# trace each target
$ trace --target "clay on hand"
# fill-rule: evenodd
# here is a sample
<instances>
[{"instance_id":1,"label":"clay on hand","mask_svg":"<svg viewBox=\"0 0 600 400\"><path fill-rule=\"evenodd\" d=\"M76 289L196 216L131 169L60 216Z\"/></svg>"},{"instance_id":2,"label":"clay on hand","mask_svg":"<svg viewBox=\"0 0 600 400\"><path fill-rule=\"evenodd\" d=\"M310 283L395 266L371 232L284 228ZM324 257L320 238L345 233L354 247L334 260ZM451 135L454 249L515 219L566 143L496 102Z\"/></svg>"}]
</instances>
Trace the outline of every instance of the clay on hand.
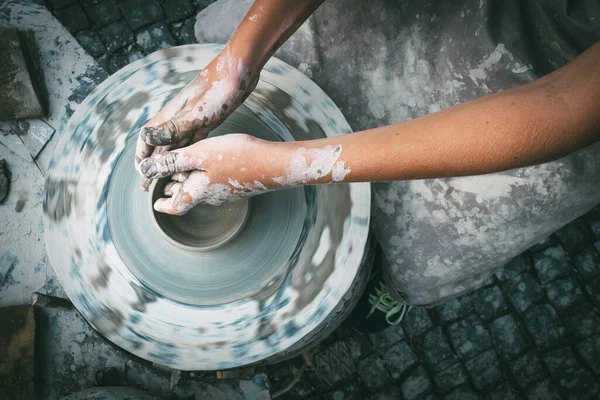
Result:
<instances>
[{"instance_id":1,"label":"clay on hand","mask_svg":"<svg viewBox=\"0 0 600 400\"><path fill-rule=\"evenodd\" d=\"M252 154L269 154L265 151L266 142L249 135L241 134L230 134L200 141L188 147L167 152L159 156L144 159L139 166L140 172L148 179L158 179L171 176L171 181L165 186L164 193L165 197L158 199L154 205L156 211L174 215L183 215L196 205L203 203L215 206L241 198L245 198L265 192L269 190L264 183L253 178L250 174L254 163Z\"/></svg>"},{"instance_id":2,"label":"clay on hand","mask_svg":"<svg viewBox=\"0 0 600 400\"><path fill-rule=\"evenodd\" d=\"M215 128L243 102L255 87L258 81L259 74L248 70L241 60L231 56L226 47L221 54L216 58L191 82L176 96L153 118L140 129L136 148L135 163L136 169L140 172L140 162L149 157L156 157L170 150L177 149L206 138L210 131ZM147 178L142 178L142 188L146 191L150 183Z\"/></svg>"}]
</instances>

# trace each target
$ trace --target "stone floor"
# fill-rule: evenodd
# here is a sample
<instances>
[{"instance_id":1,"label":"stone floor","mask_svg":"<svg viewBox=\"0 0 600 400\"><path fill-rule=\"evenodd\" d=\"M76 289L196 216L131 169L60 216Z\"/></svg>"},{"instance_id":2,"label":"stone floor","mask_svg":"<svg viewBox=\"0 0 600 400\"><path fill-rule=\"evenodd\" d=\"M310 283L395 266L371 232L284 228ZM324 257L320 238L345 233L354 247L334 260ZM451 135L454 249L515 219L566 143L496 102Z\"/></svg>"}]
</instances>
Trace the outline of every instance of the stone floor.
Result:
<instances>
[{"instance_id":1,"label":"stone floor","mask_svg":"<svg viewBox=\"0 0 600 400\"><path fill-rule=\"evenodd\" d=\"M314 368L309 370L295 387L280 398L289 399L474 399L478 398L501 399L523 398L536 399L598 399L600 393L600 206L507 264L504 269L477 291L429 310L413 309L401 325L369 337L354 334L348 326L343 326L324 343L323 350L314 358ZM49 8L86 49L110 73L139 58L160 48L196 42L193 33L195 14L213 1L207 0L37 0ZM273 392L285 386L302 364L299 359L268 368Z\"/></svg>"}]
</instances>

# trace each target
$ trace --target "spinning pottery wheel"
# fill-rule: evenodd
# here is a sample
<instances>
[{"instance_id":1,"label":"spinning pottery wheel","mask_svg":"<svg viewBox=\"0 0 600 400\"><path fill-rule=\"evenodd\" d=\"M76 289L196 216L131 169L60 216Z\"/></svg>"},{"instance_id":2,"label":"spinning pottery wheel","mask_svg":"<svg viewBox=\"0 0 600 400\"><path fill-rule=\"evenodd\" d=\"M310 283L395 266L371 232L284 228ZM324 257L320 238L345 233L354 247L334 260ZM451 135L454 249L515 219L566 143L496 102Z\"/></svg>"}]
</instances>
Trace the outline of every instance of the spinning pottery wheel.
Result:
<instances>
[{"instance_id":1,"label":"spinning pottery wheel","mask_svg":"<svg viewBox=\"0 0 600 400\"><path fill-rule=\"evenodd\" d=\"M199 206L181 218L153 212L152 203L161 191L160 180L148 194L139 188L139 176L132 166L138 129L218 54L220 47L211 45L193 45L162 50L127 66L102 83L76 110L58 142L46 183L45 234L49 257L68 296L93 327L115 344L147 360L182 370L213 370L278 360L322 338L325 324L333 324L332 317L349 308L350 298L361 290L370 210L370 188L368 184L349 184L310 186L272 192L218 207ZM273 58L261 73L261 79L251 97L210 135L245 132L267 140L305 140L351 132L342 114L324 92L300 72Z\"/></svg>"}]
</instances>

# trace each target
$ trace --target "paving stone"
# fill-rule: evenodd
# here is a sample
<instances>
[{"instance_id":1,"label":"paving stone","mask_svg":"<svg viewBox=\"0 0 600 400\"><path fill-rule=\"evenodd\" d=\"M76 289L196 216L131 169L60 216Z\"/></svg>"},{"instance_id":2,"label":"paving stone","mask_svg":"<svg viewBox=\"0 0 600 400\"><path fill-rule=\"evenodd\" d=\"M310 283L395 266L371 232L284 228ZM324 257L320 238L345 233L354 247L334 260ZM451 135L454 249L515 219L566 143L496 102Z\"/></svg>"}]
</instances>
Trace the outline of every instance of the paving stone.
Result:
<instances>
[{"instance_id":1,"label":"paving stone","mask_svg":"<svg viewBox=\"0 0 600 400\"><path fill-rule=\"evenodd\" d=\"M583 341L576 345L577 352L586 363L594 372L596 375L600 375L600 335L597 335Z\"/></svg>"},{"instance_id":2,"label":"paving stone","mask_svg":"<svg viewBox=\"0 0 600 400\"><path fill-rule=\"evenodd\" d=\"M182 22L173 23L171 26L171 30L178 44L181 45L197 43L197 40L194 33L195 17L186 20Z\"/></svg>"},{"instance_id":3,"label":"paving stone","mask_svg":"<svg viewBox=\"0 0 600 400\"><path fill-rule=\"evenodd\" d=\"M110 51L113 51L128 45L134 42L134 37L133 33L123 21L118 21L111 24L100 29L100 35L109 52Z\"/></svg>"},{"instance_id":4,"label":"paving stone","mask_svg":"<svg viewBox=\"0 0 600 400\"><path fill-rule=\"evenodd\" d=\"M317 392L317 387L313 381L310 377L306 372L301 378L299 382L294 385L285 395L285 399L296 400L305 399ZM286 385L290 382L289 381L283 382L282 381L283 387L278 386L273 388L275 392L276 391L282 389ZM293 373L297 372L297 368L293 368L292 371Z\"/></svg>"},{"instance_id":5,"label":"paving stone","mask_svg":"<svg viewBox=\"0 0 600 400\"><path fill-rule=\"evenodd\" d=\"M585 226L581 220L576 220L566 225L555 233L558 239L568 253L575 254L582 250L589 242L589 236L586 231Z\"/></svg>"},{"instance_id":6,"label":"paving stone","mask_svg":"<svg viewBox=\"0 0 600 400\"><path fill-rule=\"evenodd\" d=\"M329 346L323 351L316 355L314 365L315 371L323 382L330 387L334 387L341 383L351 380L356 375L356 368L349 349L343 341L338 341Z\"/></svg>"},{"instance_id":7,"label":"paving stone","mask_svg":"<svg viewBox=\"0 0 600 400\"><path fill-rule=\"evenodd\" d=\"M370 354L374 353L374 348L372 344L365 336L359 335L354 335L344 340L352 358L356 362Z\"/></svg>"},{"instance_id":8,"label":"paving stone","mask_svg":"<svg viewBox=\"0 0 600 400\"><path fill-rule=\"evenodd\" d=\"M559 278L545 285L546 293L549 301L558 311L563 311L576 304L581 303L584 299L583 292L580 287L579 284L572 275L570 275L563 278Z\"/></svg>"},{"instance_id":9,"label":"paving stone","mask_svg":"<svg viewBox=\"0 0 600 400\"><path fill-rule=\"evenodd\" d=\"M585 279L590 279L600 275L600 256L594 247L590 246L577 255L574 260L574 264L577 270L581 275Z\"/></svg>"},{"instance_id":10,"label":"paving stone","mask_svg":"<svg viewBox=\"0 0 600 400\"><path fill-rule=\"evenodd\" d=\"M472 315L462 320L454 323L448 326L448 331L453 348L458 355L466 359L471 357L488 349L491 347L491 338L488 331L474 315Z\"/></svg>"},{"instance_id":11,"label":"paving stone","mask_svg":"<svg viewBox=\"0 0 600 400\"><path fill-rule=\"evenodd\" d=\"M463 367L460 363L456 363L443 371L434 376L434 381L438 388L441 393L445 393L458 386L467 382L467 376L466 372Z\"/></svg>"},{"instance_id":12,"label":"paving stone","mask_svg":"<svg viewBox=\"0 0 600 400\"><path fill-rule=\"evenodd\" d=\"M530 352L508 363L508 365L511 370L515 382L523 389L529 388L533 384L545 378L545 373L541 363L535 353Z\"/></svg>"},{"instance_id":13,"label":"paving stone","mask_svg":"<svg viewBox=\"0 0 600 400\"><path fill-rule=\"evenodd\" d=\"M594 377L587 371L583 369L578 369L571 372L561 375L556 384L564 398L570 400L593 399L598 399L599 387Z\"/></svg>"},{"instance_id":14,"label":"paving stone","mask_svg":"<svg viewBox=\"0 0 600 400\"><path fill-rule=\"evenodd\" d=\"M502 377L500 366L496 353L492 350L489 350L465 362L465 367L471 378L475 387L482 390L492 387L500 381Z\"/></svg>"},{"instance_id":15,"label":"paving stone","mask_svg":"<svg viewBox=\"0 0 600 400\"><path fill-rule=\"evenodd\" d=\"M534 304L539 302L544 299L544 293L542 288L530 273L524 273L504 283L503 288L509 300L515 309L520 312L523 312Z\"/></svg>"},{"instance_id":16,"label":"paving stone","mask_svg":"<svg viewBox=\"0 0 600 400\"><path fill-rule=\"evenodd\" d=\"M64 25L71 34L75 34L90 27L90 24L83 10L79 4L73 4L61 9L54 12L55 17Z\"/></svg>"},{"instance_id":17,"label":"paving stone","mask_svg":"<svg viewBox=\"0 0 600 400\"><path fill-rule=\"evenodd\" d=\"M122 12L131 28L135 30L158 21L164 17L162 8L157 0L128 0L120 3L121 12Z\"/></svg>"},{"instance_id":18,"label":"paving stone","mask_svg":"<svg viewBox=\"0 0 600 400\"><path fill-rule=\"evenodd\" d=\"M487 320L492 319L508 311L508 306L500 289L497 285L485 287L476 291L472 294L472 302L475 309L482 319Z\"/></svg>"},{"instance_id":19,"label":"paving stone","mask_svg":"<svg viewBox=\"0 0 600 400\"><path fill-rule=\"evenodd\" d=\"M402 327L398 326L390 326L382 331L374 334L369 335L375 347L379 349L384 349L402 340L405 336Z\"/></svg>"},{"instance_id":20,"label":"paving stone","mask_svg":"<svg viewBox=\"0 0 600 400\"><path fill-rule=\"evenodd\" d=\"M369 400L396 400L401 399L401 394L400 389L394 386L390 386L379 392L374 394L369 397Z\"/></svg>"},{"instance_id":21,"label":"paving stone","mask_svg":"<svg viewBox=\"0 0 600 400\"><path fill-rule=\"evenodd\" d=\"M563 320L567 332L571 337L575 337L577 339L584 339L597 333L600 332L600 317L597 312L590 304L585 303L577 307L570 309L569 312L564 315Z\"/></svg>"},{"instance_id":22,"label":"paving stone","mask_svg":"<svg viewBox=\"0 0 600 400\"><path fill-rule=\"evenodd\" d=\"M492 335L496 349L504 358L509 360L524 352L527 348L527 343L521 328L515 319L513 315L509 314L496 319L488 326Z\"/></svg>"},{"instance_id":23,"label":"paving stone","mask_svg":"<svg viewBox=\"0 0 600 400\"><path fill-rule=\"evenodd\" d=\"M78 0L48 0L48 4L51 8L56 10L57 9L62 8L75 3Z\"/></svg>"},{"instance_id":24,"label":"paving stone","mask_svg":"<svg viewBox=\"0 0 600 400\"><path fill-rule=\"evenodd\" d=\"M167 18L171 21L177 21L182 20L190 16L196 12L194 5L188 0L162 0L162 6Z\"/></svg>"},{"instance_id":25,"label":"paving stone","mask_svg":"<svg viewBox=\"0 0 600 400\"><path fill-rule=\"evenodd\" d=\"M147 54L151 53L162 48L168 48L176 45L175 39L172 36L169 29L165 23L159 23L148 27L136 34L136 39L138 44L144 51Z\"/></svg>"},{"instance_id":26,"label":"paving stone","mask_svg":"<svg viewBox=\"0 0 600 400\"><path fill-rule=\"evenodd\" d=\"M106 48L100 37L96 31L91 30L79 33L76 38L80 45L93 57L98 57L106 52Z\"/></svg>"},{"instance_id":27,"label":"paving stone","mask_svg":"<svg viewBox=\"0 0 600 400\"><path fill-rule=\"evenodd\" d=\"M441 327L436 327L424 335L423 344L423 352L424 358L428 365L435 371L440 371L455 363L457 359L446 339L442 331Z\"/></svg>"},{"instance_id":28,"label":"paving stone","mask_svg":"<svg viewBox=\"0 0 600 400\"><path fill-rule=\"evenodd\" d=\"M566 372L578 369L579 368L579 364L573 352L570 347L563 347L565 348L556 349L549 351L542 355L543 360L551 375L555 378L562 376Z\"/></svg>"},{"instance_id":29,"label":"paving stone","mask_svg":"<svg viewBox=\"0 0 600 400\"><path fill-rule=\"evenodd\" d=\"M595 247L597 252L600 253L600 240L599 240L594 243L594 247Z\"/></svg>"},{"instance_id":30,"label":"paving stone","mask_svg":"<svg viewBox=\"0 0 600 400\"><path fill-rule=\"evenodd\" d=\"M544 250L552 245L556 243L556 241L553 236L549 236L541 240L528 249L529 252L533 254Z\"/></svg>"},{"instance_id":31,"label":"paving stone","mask_svg":"<svg viewBox=\"0 0 600 400\"><path fill-rule=\"evenodd\" d=\"M332 392L328 393L324 395L325 400L362 400L363 398L360 391L359 387L355 382L350 384L342 387Z\"/></svg>"},{"instance_id":32,"label":"paving stone","mask_svg":"<svg viewBox=\"0 0 600 400\"><path fill-rule=\"evenodd\" d=\"M425 308L416 307L418 308L412 308L408 311L403 320L402 323L403 328L409 337L415 337L423 334L433 326L432 322Z\"/></svg>"},{"instance_id":33,"label":"paving stone","mask_svg":"<svg viewBox=\"0 0 600 400\"><path fill-rule=\"evenodd\" d=\"M217 0L193 0L194 5L195 5L197 10L199 11L205 8L215 2Z\"/></svg>"},{"instance_id":34,"label":"paving stone","mask_svg":"<svg viewBox=\"0 0 600 400\"><path fill-rule=\"evenodd\" d=\"M413 366L418 363L418 359L408 344L404 340L392 346L384 352L383 359L384 363L387 369L393 378L397 379L409 369Z\"/></svg>"},{"instance_id":35,"label":"paving stone","mask_svg":"<svg viewBox=\"0 0 600 400\"><path fill-rule=\"evenodd\" d=\"M496 277L501 281L505 281L515 277L524 272L530 270L531 266L531 262L526 254L521 254L508 262L496 273Z\"/></svg>"},{"instance_id":36,"label":"paving stone","mask_svg":"<svg viewBox=\"0 0 600 400\"><path fill-rule=\"evenodd\" d=\"M524 316L525 322L527 329L533 338L537 346L543 349L558 344L564 335L564 328L557 315L550 305L546 304L534 306L527 311Z\"/></svg>"},{"instance_id":37,"label":"paving stone","mask_svg":"<svg viewBox=\"0 0 600 400\"><path fill-rule=\"evenodd\" d=\"M121 14L118 6L115 0L104 0L100 2L91 6L87 10L87 14L96 27L102 27L118 20L121 19Z\"/></svg>"},{"instance_id":38,"label":"paving stone","mask_svg":"<svg viewBox=\"0 0 600 400\"><path fill-rule=\"evenodd\" d=\"M451 322L459 319L465 317L473 312L473 306L471 300L469 296L461 296L456 298L451 299L436 307L435 309L439 319L443 322Z\"/></svg>"},{"instance_id":39,"label":"paving stone","mask_svg":"<svg viewBox=\"0 0 600 400\"><path fill-rule=\"evenodd\" d=\"M511 385L507 382L503 382L497 387L491 391L486 395L486 400L509 400L522 399L521 394Z\"/></svg>"},{"instance_id":40,"label":"paving stone","mask_svg":"<svg viewBox=\"0 0 600 400\"><path fill-rule=\"evenodd\" d=\"M469 387L465 385L458 387L448 394L443 397L443 400L477 400L481 397Z\"/></svg>"},{"instance_id":41,"label":"paving stone","mask_svg":"<svg viewBox=\"0 0 600 400\"><path fill-rule=\"evenodd\" d=\"M528 393L527 398L530 400L561 400L562 398L559 393L557 388L548 380L546 380L539 383L532 388Z\"/></svg>"},{"instance_id":42,"label":"paving stone","mask_svg":"<svg viewBox=\"0 0 600 400\"><path fill-rule=\"evenodd\" d=\"M432 390L432 384L428 374L424 368L421 366L412 371L401 383L401 392L404 399L408 400L412 400L417 399L421 395Z\"/></svg>"},{"instance_id":43,"label":"paving stone","mask_svg":"<svg viewBox=\"0 0 600 400\"><path fill-rule=\"evenodd\" d=\"M568 255L563 247L559 245L555 245L546 249L542 252L534 255L534 266L540 282L545 283L550 281L562 275L567 274L570 270Z\"/></svg>"},{"instance_id":44,"label":"paving stone","mask_svg":"<svg viewBox=\"0 0 600 400\"><path fill-rule=\"evenodd\" d=\"M362 382L371 390L379 389L391 382L392 378L386 369L385 369L383 360L378 355L374 354L360 361L357 366L357 372Z\"/></svg>"},{"instance_id":45,"label":"paving stone","mask_svg":"<svg viewBox=\"0 0 600 400\"><path fill-rule=\"evenodd\" d=\"M133 46L130 48L126 48L118 50L112 54L110 54L108 60L106 69L111 75L123 67L136 60L143 57L143 53L137 47Z\"/></svg>"},{"instance_id":46,"label":"paving stone","mask_svg":"<svg viewBox=\"0 0 600 400\"><path fill-rule=\"evenodd\" d=\"M589 294L593 301L596 306L600 308L600 277L592 280L588 283L586 285L586 292Z\"/></svg>"},{"instance_id":47,"label":"paving stone","mask_svg":"<svg viewBox=\"0 0 600 400\"><path fill-rule=\"evenodd\" d=\"M595 238L600 239L600 220L596 220L589 223L589 226Z\"/></svg>"},{"instance_id":48,"label":"paving stone","mask_svg":"<svg viewBox=\"0 0 600 400\"><path fill-rule=\"evenodd\" d=\"M438 395L432 392L423 395L418 398L418 400L439 400L440 398Z\"/></svg>"}]
</instances>

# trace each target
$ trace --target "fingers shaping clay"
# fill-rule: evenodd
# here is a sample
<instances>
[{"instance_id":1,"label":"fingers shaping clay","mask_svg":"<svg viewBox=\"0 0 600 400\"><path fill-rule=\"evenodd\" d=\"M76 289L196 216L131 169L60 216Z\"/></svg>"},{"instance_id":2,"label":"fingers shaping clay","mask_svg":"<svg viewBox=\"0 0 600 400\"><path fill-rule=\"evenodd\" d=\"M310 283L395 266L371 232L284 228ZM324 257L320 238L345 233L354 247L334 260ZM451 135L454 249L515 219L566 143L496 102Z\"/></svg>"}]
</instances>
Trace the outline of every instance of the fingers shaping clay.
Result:
<instances>
[{"instance_id":1,"label":"fingers shaping clay","mask_svg":"<svg viewBox=\"0 0 600 400\"><path fill-rule=\"evenodd\" d=\"M56 148L46 184L45 213L45 235L50 261L72 302L95 329L115 344L145 359L180 370L216 370L279 360L318 340L332 327L331 317L339 314L350 293L359 292L367 240L370 209L370 185L363 184L307 186L274 192L217 207L201 206L182 217L157 214L152 208L153 197L161 196L165 189L162 181L155 182L148 193L140 190L133 164L136 135L142 125L152 116L198 72L219 53L218 45L192 45L162 50L123 68L97 87L74 113ZM256 89L241 107L210 135L244 132L269 140L305 140L351 132L347 122L329 97L302 73L274 58L264 68Z\"/></svg>"}]
</instances>

